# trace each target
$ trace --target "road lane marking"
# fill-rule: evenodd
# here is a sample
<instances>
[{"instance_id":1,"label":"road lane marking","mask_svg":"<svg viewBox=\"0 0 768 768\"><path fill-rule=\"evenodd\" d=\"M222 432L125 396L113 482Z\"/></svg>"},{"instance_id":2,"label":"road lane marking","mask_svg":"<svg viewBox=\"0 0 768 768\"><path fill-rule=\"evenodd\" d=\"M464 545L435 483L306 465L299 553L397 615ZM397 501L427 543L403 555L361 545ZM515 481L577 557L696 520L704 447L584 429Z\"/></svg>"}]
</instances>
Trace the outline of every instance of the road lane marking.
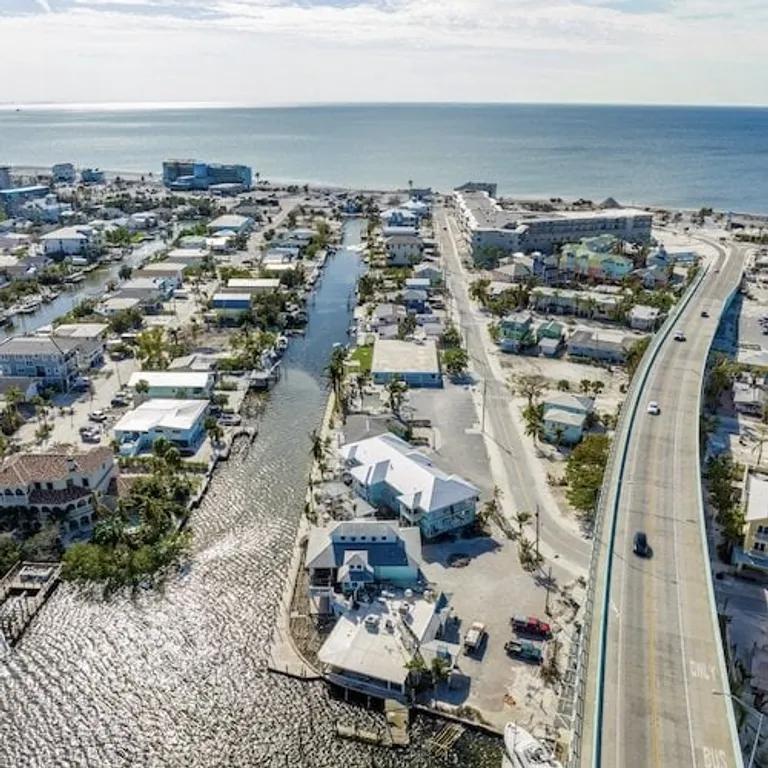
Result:
<instances>
[{"instance_id":1,"label":"road lane marking","mask_svg":"<svg viewBox=\"0 0 768 768\"><path fill-rule=\"evenodd\" d=\"M721 749L714 748L702 746L703 762L704 768L729 768L728 760L725 751Z\"/></svg>"}]
</instances>

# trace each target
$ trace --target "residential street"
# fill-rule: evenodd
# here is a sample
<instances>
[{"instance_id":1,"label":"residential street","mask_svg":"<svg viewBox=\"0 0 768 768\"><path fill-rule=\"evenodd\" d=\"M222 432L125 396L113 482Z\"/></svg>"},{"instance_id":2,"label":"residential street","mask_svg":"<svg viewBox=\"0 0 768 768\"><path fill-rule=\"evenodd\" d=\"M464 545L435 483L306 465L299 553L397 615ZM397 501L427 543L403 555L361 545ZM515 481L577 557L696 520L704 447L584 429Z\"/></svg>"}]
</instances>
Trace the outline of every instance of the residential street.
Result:
<instances>
[{"instance_id":1,"label":"residential street","mask_svg":"<svg viewBox=\"0 0 768 768\"><path fill-rule=\"evenodd\" d=\"M496 350L487 331L488 317L474 308L468 293L470 278L461 262L459 246L453 223L444 208L436 206L434 214L436 235L446 263L446 280L457 314L456 320L465 339L472 370L477 380L478 421L482 427L484 409L484 433L494 482L502 491L501 503L505 516L515 525L514 513L521 510L533 512L539 508L540 550L547 561L556 563L575 577L586 572L592 544L580 534L576 520L565 518L560 512L548 486L544 467L527 445L512 412L512 398L496 355Z\"/></svg>"}]
</instances>

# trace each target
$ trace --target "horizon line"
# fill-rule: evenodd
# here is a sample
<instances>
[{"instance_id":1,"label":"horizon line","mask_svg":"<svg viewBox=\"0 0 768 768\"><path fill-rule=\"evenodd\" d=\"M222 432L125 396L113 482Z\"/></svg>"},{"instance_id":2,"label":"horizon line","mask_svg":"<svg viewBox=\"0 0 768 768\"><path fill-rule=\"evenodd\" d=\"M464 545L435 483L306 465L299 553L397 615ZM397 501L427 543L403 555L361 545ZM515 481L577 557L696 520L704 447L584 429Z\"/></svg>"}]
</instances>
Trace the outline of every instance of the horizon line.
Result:
<instances>
[{"instance_id":1,"label":"horizon line","mask_svg":"<svg viewBox=\"0 0 768 768\"><path fill-rule=\"evenodd\" d=\"M644 102L534 101L423 101L419 100L399 101L373 101L323 101L255 103L223 101L219 102L205 101L129 101L107 102L49 102L45 101L23 102L8 101L0 102L0 111L98 111L124 111L135 110L158 111L220 109L290 109L336 107L348 108L361 107L480 107L527 106L637 108L720 109L768 109L768 104L748 103L702 103Z\"/></svg>"}]
</instances>

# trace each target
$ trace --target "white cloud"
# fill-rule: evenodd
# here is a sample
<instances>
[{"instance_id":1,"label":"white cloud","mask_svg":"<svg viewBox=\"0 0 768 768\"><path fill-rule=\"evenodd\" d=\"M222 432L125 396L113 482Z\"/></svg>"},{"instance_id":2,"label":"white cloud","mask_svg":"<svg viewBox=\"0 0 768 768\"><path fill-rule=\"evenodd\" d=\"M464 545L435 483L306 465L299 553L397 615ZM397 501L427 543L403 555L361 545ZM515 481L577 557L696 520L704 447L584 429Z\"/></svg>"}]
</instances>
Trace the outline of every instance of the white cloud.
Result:
<instances>
[{"instance_id":1,"label":"white cloud","mask_svg":"<svg viewBox=\"0 0 768 768\"><path fill-rule=\"evenodd\" d=\"M730 0L727 14L718 0L497 0L376 0L369 2L262 0L70 0L65 8L54 2L53 12L34 16L0 16L0 65L15 76L5 81L3 99L19 101L112 101L154 100L263 102L440 100L539 101L768 102L762 39L768 29L768 18L761 0Z\"/></svg>"}]
</instances>

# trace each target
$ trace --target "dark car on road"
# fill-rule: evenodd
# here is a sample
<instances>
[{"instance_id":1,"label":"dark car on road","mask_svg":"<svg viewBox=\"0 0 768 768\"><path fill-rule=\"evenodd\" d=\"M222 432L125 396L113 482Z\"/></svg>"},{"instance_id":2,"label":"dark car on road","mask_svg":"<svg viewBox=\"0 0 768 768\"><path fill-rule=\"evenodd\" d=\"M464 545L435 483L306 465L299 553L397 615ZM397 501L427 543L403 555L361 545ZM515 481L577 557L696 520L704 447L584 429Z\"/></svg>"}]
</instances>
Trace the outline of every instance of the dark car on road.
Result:
<instances>
[{"instance_id":1,"label":"dark car on road","mask_svg":"<svg viewBox=\"0 0 768 768\"><path fill-rule=\"evenodd\" d=\"M650 547L649 547L646 534L642 531L637 531L634 536L633 543L633 550L635 554L641 557L648 557L650 554Z\"/></svg>"}]
</instances>

